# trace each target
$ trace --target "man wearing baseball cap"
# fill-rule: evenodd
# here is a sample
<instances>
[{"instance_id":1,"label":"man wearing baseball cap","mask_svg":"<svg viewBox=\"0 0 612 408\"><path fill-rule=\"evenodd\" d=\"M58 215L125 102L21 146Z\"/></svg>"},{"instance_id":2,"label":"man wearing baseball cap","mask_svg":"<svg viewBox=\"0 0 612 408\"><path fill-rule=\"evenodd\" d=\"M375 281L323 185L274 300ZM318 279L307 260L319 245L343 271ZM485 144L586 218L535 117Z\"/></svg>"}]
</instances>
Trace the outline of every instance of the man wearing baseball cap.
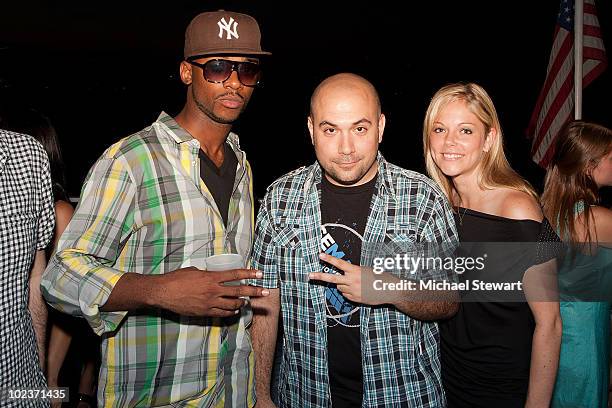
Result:
<instances>
[{"instance_id":1,"label":"man wearing baseball cap","mask_svg":"<svg viewBox=\"0 0 612 408\"><path fill-rule=\"evenodd\" d=\"M187 87L186 104L174 119L163 112L152 125L112 145L90 170L72 221L60 239L57 251L44 274L42 286L45 298L54 307L64 312L85 317L96 333L102 336L102 360L97 398L99 407L143 406L248 407L254 406L253 355L248 331L252 314L244 296L268 296L268 290L239 284L227 287L226 282L259 277L261 273L247 268L207 273L204 259L214 254L237 253L248 259L253 235L253 197L251 168L231 126L245 108L261 76L259 57L270 54L261 49L259 25L248 15L220 10L200 14L191 21L185 33L184 59L180 65L180 78Z\"/></svg>"}]
</instances>

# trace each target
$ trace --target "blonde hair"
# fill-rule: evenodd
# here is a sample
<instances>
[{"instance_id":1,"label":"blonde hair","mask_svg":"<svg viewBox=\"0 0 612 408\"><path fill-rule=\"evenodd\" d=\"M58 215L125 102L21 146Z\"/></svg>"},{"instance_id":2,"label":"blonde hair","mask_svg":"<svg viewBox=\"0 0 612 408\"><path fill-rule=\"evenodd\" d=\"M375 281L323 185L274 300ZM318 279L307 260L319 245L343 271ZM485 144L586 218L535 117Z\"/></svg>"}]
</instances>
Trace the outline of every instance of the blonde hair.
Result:
<instances>
[{"instance_id":1,"label":"blonde hair","mask_svg":"<svg viewBox=\"0 0 612 408\"><path fill-rule=\"evenodd\" d=\"M451 178L445 175L435 162L431 154L430 135L435 121L441 110L450 103L457 101L464 101L470 111L481 121L485 128L485 133L489 133L491 129L496 129L497 135L493 140L489 151L485 153L480 164L479 186L484 189L490 189L498 187L505 187L525 192L537 200L538 196L532 186L511 168L504 153L502 132L500 122L492 100L483 88L474 83L455 83L443 87L435 93L431 100L425 116L423 128L423 142L426 170L430 177L440 185L448 198L452 201L454 187Z\"/></svg>"},{"instance_id":2,"label":"blonde hair","mask_svg":"<svg viewBox=\"0 0 612 408\"><path fill-rule=\"evenodd\" d=\"M589 206L599 203L598 186L592 178L591 172L598 164L600 160L612 150L612 130L599 125L582 121L573 121L566 124L561 130L556 139L555 151L546 174L544 192L542 196L543 210L552 225L558 229L560 237L575 244L579 242L574 221L575 204L582 202L584 206L584 215L586 234L585 244L593 242L590 232L591 211Z\"/></svg>"}]
</instances>

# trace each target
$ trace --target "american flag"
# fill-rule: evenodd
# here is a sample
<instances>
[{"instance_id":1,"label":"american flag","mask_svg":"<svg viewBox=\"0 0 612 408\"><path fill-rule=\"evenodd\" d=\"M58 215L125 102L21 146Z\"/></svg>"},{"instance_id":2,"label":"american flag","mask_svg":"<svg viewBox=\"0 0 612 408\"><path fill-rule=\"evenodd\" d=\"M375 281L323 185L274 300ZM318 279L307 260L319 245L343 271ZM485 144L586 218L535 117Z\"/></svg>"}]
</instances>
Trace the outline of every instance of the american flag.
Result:
<instances>
[{"instance_id":1,"label":"american flag","mask_svg":"<svg viewBox=\"0 0 612 408\"><path fill-rule=\"evenodd\" d=\"M569 120L573 118L574 102L574 0L562 0L555 29L553 46L549 60L546 79L530 121L527 134L532 139L532 148L531 152L533 160L541 166L546 168L554 152L554 141L561 127ZM594 0L584 0L583 49L583 89L605 70L607 63L604 46L595 7Z\"/></svg>"}]
</instances>

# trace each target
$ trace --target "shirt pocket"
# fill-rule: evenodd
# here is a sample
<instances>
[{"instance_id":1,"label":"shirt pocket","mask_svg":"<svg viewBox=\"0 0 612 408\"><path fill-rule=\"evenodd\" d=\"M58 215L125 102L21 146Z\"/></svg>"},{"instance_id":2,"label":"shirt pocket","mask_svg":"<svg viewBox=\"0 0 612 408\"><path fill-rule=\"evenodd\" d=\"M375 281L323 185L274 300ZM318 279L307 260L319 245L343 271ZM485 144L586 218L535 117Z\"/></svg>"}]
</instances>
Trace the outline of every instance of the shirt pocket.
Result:
<instances>
[{"instance_id":1,"label":"shirt pocket","mask_svg":"<svg viewBox=\"0 0 612 408\"><path fill-rule=\"evenodd\" d=\"M385 243L394 243L406 245L411 244L415 244L417 241L417 234L415 230L411 229L407 226L402 224L390 227L386 230L385 237Z\"/></svg>"},{"instance_id":2,"label":"shirt pocket","mask_svg":"<svg viewBox=\"0 0 612 408\"><path fill-rule=\"evenodd\" d=\"M386 261L390 258L396 260L399 255L402 261L391 263L394 267L390 269L385 268L386 271L391 272L396 276L404 278L408 276L411 269L406 269L406 265L413 265L413 261L424 255L420 245L417 241L417 236L416 231L407 227L394 227L386 229L384 242L377 245L374 249L373 257L378 265L383 265L386 263L380 260Z\"/></svg>"},{"instance_id":3,"label":"shirt pocket","mask_svg":"<svg viewBox=\"0 0 612 408\"><path fill-rule=\"evenodd\" d=\"M299 236L299 232L298 227L292 224L284 224L277 232L275 239L277 251L277 261L280 283L283 285L301 283L307 283L308 280L305 265L305 261L303 257L303 246Z\"/></svg>"},{"instance_id":4,"label":"shirt pocket","mask_svg":"<svg viewBox=\"0 0 612 408\"><path fill-rule=\"evenodd\" d=\"M394 256L397 254L417 254L421 245L417 241L416 230L392 228L386 230L384 243L382 251L383 251L385 256Z\"/></svg>"}]
</instances>

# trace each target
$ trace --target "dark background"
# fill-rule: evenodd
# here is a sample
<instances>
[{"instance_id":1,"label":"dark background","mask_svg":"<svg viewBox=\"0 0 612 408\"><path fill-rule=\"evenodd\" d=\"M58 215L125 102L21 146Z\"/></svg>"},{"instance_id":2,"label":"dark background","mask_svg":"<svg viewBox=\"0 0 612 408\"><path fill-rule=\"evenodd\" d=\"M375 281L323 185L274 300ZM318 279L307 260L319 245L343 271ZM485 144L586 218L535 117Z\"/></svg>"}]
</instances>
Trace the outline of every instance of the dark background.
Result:
<instances>
[{"instance_id":1,"label":"dark background","mask_svg":"<svg viewBox=\"0 0 612 408\"><path fill-rule=\"evenodd\" d=\"M256 196L263 196L266 186L287 171L313 162L314 156L305 124L310 94L316 85L327 76L344 71L359 73L372 81L380 93L388 123L381 149L388 160L407 168L423 171L421 132L423 117L431 95L444 84L457 81L476 81L491 94L500 115L509 158L514 168L541 190L544 172L532 162L524 132L545 77L559 0L487 1L364 2L352 1L257 2L253 1L181 1L158 3L148 1L96 2L60 0L52 1L4 1L0 7L0 96L4 102L20 99L48 114L58 131L68 172L68 192L77 197L88 169L110 144L152 123L162 109L174 116L183 105L185 90L177 75L182 55L184 28L197 12L222 8L251 14L261 23L263 48L274 53L265 63L265 86L257 90L249 106L235 127L254 169ZM583 118L612 127L609 98L612 88L610 68L584 91ZM612 3L600 0L596 3L606 46L612 53Z\"/></svg>"}]
</instances>

